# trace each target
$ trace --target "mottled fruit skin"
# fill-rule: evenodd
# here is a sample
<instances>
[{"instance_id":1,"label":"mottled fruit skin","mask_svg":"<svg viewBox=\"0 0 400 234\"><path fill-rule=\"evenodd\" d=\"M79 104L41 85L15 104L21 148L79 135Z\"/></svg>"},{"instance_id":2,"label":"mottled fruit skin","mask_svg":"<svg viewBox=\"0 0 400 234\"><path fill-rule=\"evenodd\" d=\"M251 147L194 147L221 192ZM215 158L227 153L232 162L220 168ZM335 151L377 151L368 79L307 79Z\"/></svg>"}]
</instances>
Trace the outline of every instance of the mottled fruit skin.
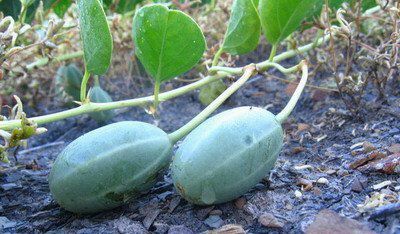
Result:
<instances>
[{"instance_id":1,"label":"mottled fruit skin","mask_svg":"<svg viewBox=\"0 0 400 234\"><path fill-rule=\"evenodd\" d=\"M99 86L95 86L90 90L89 97L91 101L91 102L98 103L104 103L111 102L113 101L110 95ZM113 110L110 110L106 111L100 111L89 114L93 119L100 123L102 123L106 122L114 117L114 112Z\"/></svg>"},{"instance_id":2,"label":"mottled fruit skin","mask_svg":"<svg viewBox=\"0 0 400 234\"><path fill-rule=\"evenodd\" d=\"M49 177L50 190L55 200L66 210L76 213L93 213L117 207L134 198L142 192L147 190L155 184L158 174L170 163L173 147L168 136L164 131L150 124L139 122L119 122L95 130L80 137L67 146L64 151L60 154L54 164Z\"/></svg>"},{"instance_id":3,"label":"mottled fruit skin","mask_svg":"<svg viewBox=\"0 0 400 234\"><path fill-rule=\"evenodd\" d=\"M262 180L273 167L283 144L283 130L273 114L263 109L254 107L241 107L223 112L207 120L187 136L176 153L172 165L172 175L176 189L186 200L199 205L208 205L222 203L232 200L244 194Z\"/></svg>"}]
</instances>

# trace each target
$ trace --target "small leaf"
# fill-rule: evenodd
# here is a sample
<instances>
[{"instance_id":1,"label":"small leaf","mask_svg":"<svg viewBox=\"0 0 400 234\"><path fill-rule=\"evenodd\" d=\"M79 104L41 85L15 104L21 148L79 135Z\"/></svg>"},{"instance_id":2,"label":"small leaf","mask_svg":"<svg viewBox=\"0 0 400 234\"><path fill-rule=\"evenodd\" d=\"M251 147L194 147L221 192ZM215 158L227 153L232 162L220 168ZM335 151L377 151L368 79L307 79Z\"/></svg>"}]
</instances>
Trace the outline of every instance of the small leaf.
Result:
<instances>
[{"instance_id":1,"label":"small leaf","mask_svg":"<svg viewBox=\"0 0 400 234\"><path fill-rule=\"evenodd\" d=\"M199 62L206 48L205 38L200 28L195 21L181 11L171 10L164 6L159 4L146 6L138 10L134 18L133 27L133 35L137 56L142 63L148 73L158 82L165 81L182 74L190 69Z\"/></svg>"},{"instance_id":2,"label":"small leaf","mask_svg":"<svg viewBox=\"0 0 400 234\"><path fill-rule=\"evenodd\" d=\"M11 16L14 20L18 20L19 16L20 15L22 6L20 1L18 0L4 0L0 1L0 11L6 16Z\"/></svg>"},{"instance_id":3,"label":"small leaf","mask_svg":"<svg viewBox=\"0 0 400 234\"><path fill-rule=\"evenodd\" d=\"M99 0L77 0L78 6L81 36L83 43L84 56L86 67L89 73L100 75L104 74L109 68L111 61L113 44L111 35L106 16Z\"/></svg>"},{"instance_id":4,"label":"small leaf","mask_svg":"<svg viewBox=\"0 0 400 234\"><path fill-rule=\"evenodd\" d=\"M261 24L257 9L258 4L258 0L235 0L232 7L231 17L229 23L226 35L224 40L223 47L223 51L227 52L234 55L239 55L248 53L254 50L258 45L261 32Z\"/></svg>"},{"instance_id":5,"label":"small leaf","mask_svg":"<svg viewBox=\"0 0 400 234\"><path fill-rule=\"evenodd\" d=\"M44 0L44 10L46 11L50 11L48 10L53 9L54 13L61 18L62 18L72 4L73 1L71 0Z\"/></svg>"},{"instance_id":6,"label":"small leaf","mask_svg":"<svg viewBox=\"0 0 400 234\"><path fill-rule=\"evenodd\" d=\"M26 16L25 21L24 23L28 23L28 24L32 23L32 22L34 19L38 8L40 3L40 0L33 0L33 1L29 6L26 12Z\"/></svg>"},{"instance_id":7,"label":"small leaf","mask_svg":"<svg viewBox=\"0 0 400 234\"><path fill-rule=\"evenodd\" d=\"M330 9L332 9L335 14L337 10L341 7L343 3L347 2L353 5L358 1L356 0L328 0ZM319 17L321 13L323 5L325 4L325 1L320 1L315 5L314 10L307 19L307 21L312 21L315 17ZM363 12L367 10L376 6L377 6L377 4L375 0L362 0L362 10Z\"/></svg>"},{"instance_id":8,"label":"small leaf","mask_svg":"<svg viewBox=\"0 0 400 234\"><path fill-rule=\"evenodd\" d=\"M120 14L124 14L131 11L135 10L137 4L138 4L144 1L142 0L120 0L118 3L116 10L116 12Z\"/></svg>"},{"instance_id":9,"label":"small leaf","mask_svg":"<svg viewBox=\"0 0 400 234\"><path fill-rule=\"evenodd\" d=\"M299 28L303 20L305 20L314 9L316 3L317 4L322 0L260 0L259 11L260 12L261 24L263 28L268 41L272 44L275 45L283 40Z\"/></svg>"}]
</instances>

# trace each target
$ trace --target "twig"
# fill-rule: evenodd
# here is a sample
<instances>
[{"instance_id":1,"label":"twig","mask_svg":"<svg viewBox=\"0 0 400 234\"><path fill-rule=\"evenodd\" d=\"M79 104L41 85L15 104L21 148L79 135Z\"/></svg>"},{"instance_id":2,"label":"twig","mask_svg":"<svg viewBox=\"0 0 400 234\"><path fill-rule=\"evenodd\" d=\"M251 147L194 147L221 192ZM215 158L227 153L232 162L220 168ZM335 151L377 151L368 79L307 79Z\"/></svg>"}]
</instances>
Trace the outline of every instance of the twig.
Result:
<instances>
[{"instance_id":1,"label":"twig","mask_svg":"<svg viewBox=\"0 0 400 234\"><path fill-rule=\"evenodd\" d=\"M307 87L320 90L328 92L337 92L338 94L339 90L335 89L334 89L323 87L312 85L307 84L306 87ZM274 75L270 75L268 76L272 78L286 83L298 85L299 83L296 81L292 81L281 78Z\"/></svg>"},{"instance_id":2,"label":"twig","mask_svg":"<svg viewBox=\"0 0 400 234\"><path fill-rule=\"evenodd\" d=\"M65 143L64 141L60 141L58 142L54 142L46 144L36 147L31 148L26 150L19 151L18 154L21 155L28 154L33 152L42 150L46 148L54 147L55 146L64 145Z\"/></svg>"}]
</instances>

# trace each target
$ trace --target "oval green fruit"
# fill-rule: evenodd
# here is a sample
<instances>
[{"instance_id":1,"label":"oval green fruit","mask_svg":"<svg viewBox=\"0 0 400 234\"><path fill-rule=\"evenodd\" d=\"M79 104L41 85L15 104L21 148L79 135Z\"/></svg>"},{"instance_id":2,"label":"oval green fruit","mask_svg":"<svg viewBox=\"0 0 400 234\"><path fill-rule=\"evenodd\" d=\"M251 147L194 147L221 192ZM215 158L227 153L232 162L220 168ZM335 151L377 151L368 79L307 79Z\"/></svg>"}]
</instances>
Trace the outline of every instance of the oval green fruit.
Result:
<instances>
[{"instance_id":1,"label":"oval green fruit","mask_svg":"<svg viewBox=\"0 0 400 234\"><path fill-rule=\"evenodd\" d=\"M171 169L175 187L186 200L199 205L208 205L226 202L234 199L244 194L262 180L274 165L283 144L283 130L273 114L263 109L254 107L240 107L220 113L204 122L186 137L174 157Z\"/></svg>"},{"instance_id":2,"label":"oval green fruit","mask_svg":"<svg viewBox=\"0 0 400 234\"><path fill-rule=\"evenodd\" d=\"M89 94L90 100L91 102L98 103L104 103L111 102L113 101L110 95L99 86L96 86L91 89ZM90 114L90 118L91 117L98 122L102 123L107 121L113 118L114 116L114 111L110 110L106 111L104 111L94 112Z\"/></svg>"},{"instance_id":3,"label":"oval green fruit","mask_svg":"<svg viewBox=\"0 0 400 234\"><path fill-rule=\"evenodd\" d=\"M80 88L83 76L83 75L80 69L74 64L70 64L66 66L61 66L58 70L56 74L55 81L55 87L56 93L58 96L62 96L65 94L73 98L73 100L79 100L80 98Z\"/></svg>"},{"instance_id":4,"label":"oval green fruit","mask_svg":"<svg viewBox=\"0 0 400 234\"><path fill-rule=\"evenodd\" d=\"M150 124L130 121L132 122L121 122L108 125L90 132L80 137L67 146L58 157L54 164L49 177L50 190L55 200L66 210L76 213L93 213L117 207L134 198L154 185L158 174L170 163L173 147L167 134L160 129Z\"/></svg>"},{"instance_id":5,"label":"oval green fruit","mask_svg":"<svg viewBox=\"0 0 400 234\"><path fill-rule=\"evenodd\" d=\"M199 95L199 99L202 104L206 106L210 105L214 100L224 92L227 88L227 87L222 80L218 80L205 86L200 89Z\"/></svg>"}]
</instances>

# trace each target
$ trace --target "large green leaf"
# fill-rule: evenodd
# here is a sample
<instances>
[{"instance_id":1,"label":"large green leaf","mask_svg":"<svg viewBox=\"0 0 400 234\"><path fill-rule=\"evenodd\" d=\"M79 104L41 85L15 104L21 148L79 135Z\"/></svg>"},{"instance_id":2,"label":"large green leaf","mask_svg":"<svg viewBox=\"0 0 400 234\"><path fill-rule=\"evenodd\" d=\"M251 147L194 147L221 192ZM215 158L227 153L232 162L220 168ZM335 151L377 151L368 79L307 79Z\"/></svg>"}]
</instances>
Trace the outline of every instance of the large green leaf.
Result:
<instances>
[{"instance_id":1,"label":"large green leaf","mask_svg":"<svg viewBox=\"0 0 400 234\"><path fill-rule=\"evenodd\" d=\"M18 0L1 0L0 3L0 11L6 16L11 16L14 20L18 20L19 16L21 12L21 2Z\"/></svg>"},{"instance_id":2,"label":"large green leaf","mask_svg":"<svg viewBox=\"0 0 400 234\"><path fill-rule=\"evenodd\" d=\"M177 76L189 70L198 63L204 52L206 47L205 38L200 28L195 21L181 11L171 10L163 5L156 4L143 7L135 14L133 25L133 36L137 55L148 73L158 82L165 81Z\"/></svg>"},{"instance_id":3,"label":"large green leaf","mask_svg":"<svg viewBox=\"0 0 400 234\"><path fill-rule=\"evenodd\" d=\"M299 28L303 20L305 20L313 11L316 4L322 0L260 0L259 9L261 23L268 41L274 45L278 43L283 40Z\"/></svg>"},{"instance_id":4,"label":"large green leaf","mask_svg":"<svg viewBox=\"0 0 400 234\"><path fill-rule=\"evenodd\" d=\"M223 50L234 55L245 54L254 50L258 45L261 32L261 24L257 9L258 5L258 0L235 0L232 7L231 17L229 23L226 35L224 41L223 46Z\"/></svg>"},{"instance_id":5,"label":"large green leaf","mask_svg":"<svg viewBox=\"0 0 400 234\"><path fill-rule=\"evenodd\" d=\"M83 42L83 46L86 69L87 69L89 73L100 75L104 74L108 69L111 62L113 43L110 31L104 11L99 0L77 0L78 6L80 27L81 37Z\"/></svg>"}]
</instances>

